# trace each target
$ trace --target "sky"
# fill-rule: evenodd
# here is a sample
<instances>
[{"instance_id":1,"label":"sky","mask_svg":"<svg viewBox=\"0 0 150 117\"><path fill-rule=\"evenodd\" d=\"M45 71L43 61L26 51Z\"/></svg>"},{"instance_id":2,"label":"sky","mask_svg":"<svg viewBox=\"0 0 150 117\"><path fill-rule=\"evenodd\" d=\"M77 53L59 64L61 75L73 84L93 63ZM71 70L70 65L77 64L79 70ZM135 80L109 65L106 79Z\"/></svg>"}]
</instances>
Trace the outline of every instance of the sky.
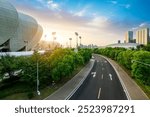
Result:
<instances>
[{"instance_id":1,"label":"sky","mask_svg":"<svg viewBox=\"0 0 150 117\"><path fill-rule=\"evenodd\" d=\"M118 43L118 40L124 41L125 33L126 31L131 30L135 31L141 27L150 27L150 18L149 13L150 9L149 4L150 4L150 0L9 0L16 8L20 12L27 14L35 18L38 22L43 28L43 33L42 40L48 40L52 41L52 32L56 32L57 41L61 44L65 45L69 44L69 38L72 38L72 45L75 45L76 41L75 32L77 32L82 38L81 43L85 45L90 44L94 44L99 46L103 46L114 43Z\"/></svg>"}]
</instances>

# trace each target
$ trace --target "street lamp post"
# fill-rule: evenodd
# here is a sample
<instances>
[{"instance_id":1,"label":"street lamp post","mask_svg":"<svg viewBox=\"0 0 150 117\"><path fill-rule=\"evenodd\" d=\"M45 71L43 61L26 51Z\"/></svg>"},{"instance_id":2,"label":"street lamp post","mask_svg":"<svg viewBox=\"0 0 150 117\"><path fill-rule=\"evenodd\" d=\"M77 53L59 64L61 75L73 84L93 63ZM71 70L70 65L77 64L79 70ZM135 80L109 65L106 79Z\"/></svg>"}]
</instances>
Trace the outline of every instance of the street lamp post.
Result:
<instances>
[{"instance_id":1,"label":"street lamp post","mask_svg":"<svg viewBox=\"0 0 150 117\"><path fill-rule=\"evenodd\" d=\"M56 40L56 35L55 37L56 33L57 32L52 32L53 40L53 49L54 47L54 40Z\"/></svg>"},{"instance_id":2,"label":"street lamp post","mask_svg":"<svg viewBox=\"0 0 150 117\"><path fill-rule=\"evenodd\" d=\"M78 52L78 34L79 33L75 32L76 38L76 47L75 51Z\"/></svg>"},{"instance_id":3,"label":"street lamp post","mask_svg":"<svg viewBox=\"0 0 150 117\"><path fill-rule=\"evenodd\" d=\"M70 42L70 47L71 49L71 44L72 38L69 38Z\"/></svg>"},{"instance_id":4,"label":"street lamp post","mask_svg":"<svg viewBox=\"0 0 150 117\"><path fill-rule=\"evenodd\" d=\"M133 63L134 62L142 64L146 66L149 66L150 68L150 64L145 63L140 61L134 60L130 61Z\"/></svg>"},{"instance_id":5,"label":"street lamp post","mask_svg":"<svg viewBox=\"0 0 150 117\"><path fill-rule=\"evenodd\" d=\"M76 48L78 48L78 34L79 33L75 32L76 38Z\"/></svg>"},{"instance_id":6,"label":"street lamp post","mask_svg":"<svg viewBox=\"0 0 150 117\"><path fill-rule=\"evenodd\" d=\"M37 94L40 95L39 86L39 67L38 58L37 60Z\"/></svg>"},{"instance_id":7,"label":"street lamp post","mask_svg":"<svg viewBox=\"0 0 150 117\"><path fill-rule=\"evenodd\" d=\"M80 36L79 35L80 43L80 49L81 47L81 41L82 37Z\"/></svg>"}]
</instances>

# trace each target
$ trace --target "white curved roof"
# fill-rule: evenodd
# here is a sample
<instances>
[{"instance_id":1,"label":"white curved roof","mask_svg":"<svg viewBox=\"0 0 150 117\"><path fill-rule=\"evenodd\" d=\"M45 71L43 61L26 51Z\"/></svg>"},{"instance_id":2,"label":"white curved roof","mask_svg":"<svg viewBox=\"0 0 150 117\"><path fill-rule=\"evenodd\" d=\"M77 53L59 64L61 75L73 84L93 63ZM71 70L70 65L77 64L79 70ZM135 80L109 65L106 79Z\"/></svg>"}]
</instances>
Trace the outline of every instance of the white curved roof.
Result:
<instances>
[{"instance_id":1,"label":"white curved roof","mask_svg":"<svg viewBox=\"0 0 150 117\"><path fill-rule=\"evenodd\" d=\"M14 36L15 33L17 29L18 25L18 15L17 11L10 3L5 0L0 0L0 45L4 43Z\"/></svg>"},{"instance_id":2,"label":"white curved roof","mask_svg":"<svg viewBox=\"0 0 150 117\"><path fill-rule=\"evenodd\" d=\"M21 13L19 13L19 25L15 34L14 39L13 37L10 41L10 50L17 51L23 48L32 42L32 41L38 30L38 24L36 20L29 16ZM27 46L27 49L31 49L33 47L29 48ZM39 35L39 39L41 38ZM36 43L39 41L34 42ZM15 46L16 45L18 46Z\"/></svg>"},{"instance_id":3,"label":"white curved roof","mask_svg":"<svg viewBox=\"0 0 150 117\"><path fill-rule=\"evenodd\" d=\"M25 48L25 46L29 46L26 48L29 50L38 43L41 38L43 31L41 26L39 26L39 25L35 19L30 16L27 15L22 13L18 13L17 11L8 1L4 0L0 0L0 46L5 43L5 42L9 40L9 47L10 51L17 51L23 48Z\"/></svg>"}]
</instances>

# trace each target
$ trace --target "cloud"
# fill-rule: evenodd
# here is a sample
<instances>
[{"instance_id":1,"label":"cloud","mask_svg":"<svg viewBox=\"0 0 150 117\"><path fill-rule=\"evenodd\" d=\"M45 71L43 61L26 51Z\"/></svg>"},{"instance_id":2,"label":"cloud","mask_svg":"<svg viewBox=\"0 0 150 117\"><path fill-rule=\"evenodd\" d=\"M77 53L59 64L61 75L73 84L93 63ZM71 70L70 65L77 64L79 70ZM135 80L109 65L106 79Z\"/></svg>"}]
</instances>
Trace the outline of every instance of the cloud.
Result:
<instances>
[{"instance_id":1,"label":"cloud","mask_svg":"<svg viewBox=\"0 0 150 117\"><path fill-rule=\"evenodd\" d=\"M140 24L139 27L145 27L149 25L148 23L144 22Z\"/></svg>"},{"instance_id":2,"label":"cloud","mask_svg":"<svg viewBox=\"0 0 150 117\"><path fill-rule=\"evenodd\" d=\"M127 9L128 9L132 6L129 4L122 4L117 1L113 0L108 2L112 3L110 4L117 5L123 7Z\"/></svg>"},{"instance_id":3,"label":"cloud","mask_svg":"<svg viewBox=\"0 0 150 117\"><path fill-rule=\"evenodd\" d=\"M41 4L36 6L41 6L42 4L43 9L37 9L35 5L26 5L22 4L16 5L18 10L19 10L24 13L28 14L32 16L42 25L44 30L44 35L46 31L48 33L55 31L64 33L61 35L68 35L68 33L72 32L73 34L69 37L65 37L65 39L67 39L73 36L75 31L79 32L81 36L85 37L88 41L86 41L83 43L88 43L91 38L91 43L99 44L108 43L106 44L112 43L115 41L117 42L118 39L122 39L124 35L125 30L132 26L133 22L129 22L129 24L128 25L128 21L118 21L118 19L114 19L114 20L108 18L108 17L101 15L97 13L93 13L92 15L89 15L91 6L86 5L78 11L76 13L74 10L70 12L63 8L61 3L57 3L53 0L36 0L37 2ZM84 41L84 37L83 40Z\"/></svg>"},{"instance_id":4,"label":"cloud","mask_svg":"<svg viewBox=\"0 0 150 117\"><path fill-rule=\"evenodd\" d=\"M108 18L103 16L97 16L95 17L91 20L92 21L87 24L90 26L91 26L99 28L103 28L108 26Z\"/></svg>"},{"instance_id":5,"label":"cloud","mask_svg":"<svg viewBox=\"0 0 150 117\"><path fill-rule=\"evenodd\" d=\"M82 10L74 14L75 16L79 16L80 17L84 16L85 12L86 14L86 9L82 9Z\"/></svg>"},{"instance_id":6,"label":"cloud","mask_svg":"<svg viewBox=\"0 0 150 117\"><path fill-rule=\"evenodd\" d=\"M120 4L118 5L127 9L128 9L132 6L129 4Z\"/></svg>"},{"instance_id":7,"label":"cloud","mask_svg":"<svg viewBox=\"0 0 150 117\"><path fill-rule=\"evenodd\" d=\"M60 6L61 5L57 3L53 0L35 0L40 3L45 7L52 10L56 10L60 11L61 10Z\"/></svg>"},{"instance_id":8,"label":"cloud","mask_svg":"<svg viewBox=\"0 0 150 117\"><path fill-rule=\"evenodd\" d=\"M140 27L134 27L130 29L133 30L133 31L138 29Z\"/></svg>"},{"instance_id":9,"label":"cloud","mask_svg":"<svg viewBox=\"0 0 150 117\"><path fill-rule=\"evenodd\" d=\"M148 22L143 22L138 25L132 28L133 31L135 31L141 28L150 27L150 23Z\"/></svg>"},{"instance_id":10,"label":"cloud","mask_svg":"<svg viewBox=\"0 0 150 117\"><path fill-rule=\"evenodd\" d=\"M74 13L74 16L79 16L80 17L85 16L88 12L90 7L91 6L87 5L86 6L82 8L82 9L77 12Z\"/></svg>"},{"instance_id":11,"label":"cloud","mask_svg":"<svg viewBox=\"0 0 150 117\"><path fill-rule=\"evenodd\" d=\"M53 10L61 10L59 4L54 2L53 0L50 0L48 1L47 2L48 9L49 8Z\"/></svg>"},{"instance_id":12,"label":"cloud","mask_svg":"<svg viewBox=\"0 0 150 117\"><path fill-rule=\"evenodd\" d=\"M128 9L132 6L130 4L128 4L124 5L124 7Z\"/></svg>"},{"instance_id":13,"label":"cloud","mask_svg":"<svg viewBox=\"0 0 150 117\"><path fill-rule=\"evenodd\" d=\"M116 1L108 1L111 3L115 5L119 3Z\"/></svg>"}]
</instances>

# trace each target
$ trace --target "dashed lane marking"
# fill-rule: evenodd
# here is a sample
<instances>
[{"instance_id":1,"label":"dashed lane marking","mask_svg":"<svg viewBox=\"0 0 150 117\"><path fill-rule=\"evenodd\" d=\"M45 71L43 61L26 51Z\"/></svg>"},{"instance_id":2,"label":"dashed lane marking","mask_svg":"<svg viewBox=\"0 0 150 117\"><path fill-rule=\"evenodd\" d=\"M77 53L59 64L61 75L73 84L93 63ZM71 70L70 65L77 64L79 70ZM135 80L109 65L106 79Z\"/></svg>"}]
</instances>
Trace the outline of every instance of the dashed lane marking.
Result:
<instances>
[{"instance_id":1,"label":"dashed lane marking","mask_svg":"<svg viewBox=\"0 0 150 117\"><path fill-rule=\"evenodd\" d=\"M103 79L103 75L102 73L101 79Z\"/></svg>"},{"instance_id":2,"label":"dashed lane marking","mask_svg":"<svg viewBox=\"0 0 150 117\"><path fill-rule=\"evenodd\" d=\"M96 98L100 99L101 89L102 88L99 88L98 95L98 97Z\"/></svg>"},{"instance_id":3,"label":"dashed lane marking","mask_svg":"<svg viewBox=\"0 0 150 117\"><path fill-rule=\"evenodd\" d=\"M112 80L112 74L109 74L110 80Z\"/></svg>"}]
</instances>

